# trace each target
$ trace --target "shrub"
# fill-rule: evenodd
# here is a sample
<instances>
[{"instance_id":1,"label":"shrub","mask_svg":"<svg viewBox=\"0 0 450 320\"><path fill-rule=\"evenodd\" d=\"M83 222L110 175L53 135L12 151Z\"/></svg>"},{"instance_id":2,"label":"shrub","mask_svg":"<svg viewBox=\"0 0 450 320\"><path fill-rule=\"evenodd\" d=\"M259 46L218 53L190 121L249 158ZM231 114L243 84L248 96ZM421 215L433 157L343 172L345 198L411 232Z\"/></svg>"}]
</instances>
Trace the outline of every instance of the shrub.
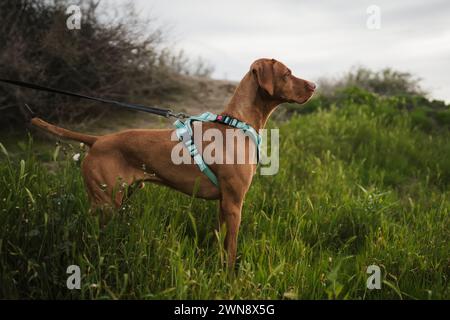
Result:
<instances>
[{"instance_id":1,"label":"shrub","mask_svg":"<svg viewBox=\"0 0 450 320\"><path fill-rule=\"evenodd\" d=\"M303 106L296 104L284 104L282 108L283 112L277 116L280 119L286 118L295 114L306 114L321 110L327 110L334 106L338 108L347 108L353 104L369 106L373 112L391 117L400 110L408 111L412 113L412 117L411 125L419 128L425 131L440 129L448 130L450 127L450 106L443 101L428 99L426 96L419 94L420 90L413 84L411 75L392 71L386 72L387 71L378 72L367 72L367 74L373 74L374 82L373 86L368 85L370 77L362 77L357 75L362 72L352 75L351 73L342 80L337 81L333 86L327 85L320 90L308 103ZM379 89L392 84L390 83L395 83L394 87L391 91ZM361 78L368 80L363 82ZM390 79L391 75L394 79ZM403 82L399 80L403 78ZM385 81L384 85L381 84Z\"/></svg>"},{"instance_id":2,"label":"shrub","mask_svg":"<svg viewBox=\"0 0 450 320\"><path fill-rule=\"evenodd\" d=\"M66 9L71 3L65 0L44 1L34 0L5 0L0 3L0 44L0 76L4 78L26 81L90 95L96 95L116 99L124 99L140 103L169 94L182 88L180 74L186 73L186 63L180 68L179 61L183 59L183 55L174 55L167 49L162 48L162 31L156 28L151 28L152 22L137 19L131 6L123 10L124 17L106 24L101 21L97 2L81 2L82 17L81 30L69 30L66 26ZM1 85L0 94L1 125L23 123L24 103L28 103L37 111L51 120L81 120L88 116L101 116L106 110L102 108L97 108L91 103L36 91Z\"/></svg>"},{"instance_id":3,"label":"shrub","mask_svg":"<svg viewBox=\"0 0 450 320\"><path fill-rule=\"evenodd\" d=\"M318 79L320 91L323 95L332 94L340 89L351 87L357 87L365 89L367 91L386 96L403 95L424 95L427 93L419 86L420 79L414 78L411 73L397 71L390 68L386 68L379 71L374 71L364 67L357 67L348 72L341 78L336 80L324 79Z\"/></svg>"}]
</instances>

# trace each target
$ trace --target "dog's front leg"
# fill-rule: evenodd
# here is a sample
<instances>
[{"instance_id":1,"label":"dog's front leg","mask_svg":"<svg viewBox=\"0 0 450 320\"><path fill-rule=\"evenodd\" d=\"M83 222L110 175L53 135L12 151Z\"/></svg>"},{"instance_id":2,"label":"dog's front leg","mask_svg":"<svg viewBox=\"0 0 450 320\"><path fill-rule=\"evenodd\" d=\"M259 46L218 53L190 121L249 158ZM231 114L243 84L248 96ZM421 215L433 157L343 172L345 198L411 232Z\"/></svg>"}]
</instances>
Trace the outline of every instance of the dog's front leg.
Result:
<instances>
[{"instance_id":1,"label":"dog's front leg","mask_svg":"<svg viewBox=\"0 0 450 320\"><path fill-rule=\"evenodd\" d=\"M227 259L228 267L233 268L236 260L237 244L238 233L239 231L241 219L241 213L243 201L243 195L239 196L234 192L222 192L220 203L220 224L225 223L226 225L226 234L224 246L227 253Z\"/></svg>"}]
</instances>

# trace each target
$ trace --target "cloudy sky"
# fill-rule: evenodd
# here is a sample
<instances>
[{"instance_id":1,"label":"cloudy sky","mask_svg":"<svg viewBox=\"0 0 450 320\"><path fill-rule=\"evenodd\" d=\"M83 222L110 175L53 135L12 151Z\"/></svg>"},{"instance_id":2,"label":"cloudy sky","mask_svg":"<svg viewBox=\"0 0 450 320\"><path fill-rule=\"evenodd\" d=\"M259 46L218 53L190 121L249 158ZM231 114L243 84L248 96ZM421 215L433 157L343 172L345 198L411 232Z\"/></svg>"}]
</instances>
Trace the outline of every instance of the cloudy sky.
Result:
<instances>
[{"instance_id":1,"label":"cloudy sky","mask_svg":"<svg viewBox=\"0 0 450 320\"><path fill-rule=\"evenodd\" d=\"M432 97L450 101L450 0L439 0L381 1L377 0L317 1L273 0L258 1L252 0L229 0L225 1L205 0L135 0L136 6L141 14L157 18L157 23L168 29L177 46L193 57L201 56L215 67L214 77L240 80L253 60L262 57L276 58L289 66L297 76L312 80L322 77L336 77L349 70L352 66L361 65L376 69L392 67L401 71L408 71L423 79L422 86L430 92ZM370 17L366 10L373 4L380 8L380 29L369 29L366 22Z\"/></svg>"}]
</instances>

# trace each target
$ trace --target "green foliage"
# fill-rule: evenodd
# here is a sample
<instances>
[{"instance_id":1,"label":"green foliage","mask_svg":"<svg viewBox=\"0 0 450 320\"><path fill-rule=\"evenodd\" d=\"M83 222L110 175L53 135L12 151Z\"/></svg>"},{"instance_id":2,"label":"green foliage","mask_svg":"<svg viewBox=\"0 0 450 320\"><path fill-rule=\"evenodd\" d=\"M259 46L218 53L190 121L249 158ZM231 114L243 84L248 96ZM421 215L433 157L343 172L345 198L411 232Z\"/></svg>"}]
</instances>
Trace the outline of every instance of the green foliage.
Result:
<instances>
[{"instance_id":1,"label":"green foliage","mask_svg":"<svg viewBox=\"0 0 450 320\"><path fill-rule=\"evenodd\" d=\"M319 79L319 87L324 95L328 95L343 88L354 87L358 87L370 92L385 96L410 95L418 95L422 96L426 94L419 85L420 79L413 78L413 75L407 72L402 72L388 68L383 69L379 71L374 71L361 66L352 69L339 79L335 80L325 79Z\"/></svg>"},{"instance_id":2,"label":"green foliage","mask_svg":"<svg viewBox=\"0 0 450 320\"><path fill-rule=\"evenodd\" d=\"M414 78L410 73L396 71L388 68L376 72L363 67L359 67L349 72L338 80L319 79L319 92L305 105L300 107L296 104L283 104L284 113L279 114L278 119L285 119L295 114L307 114L321 110L326 110L334 106L338 108L345 108L353 104L363 104L384 113L397 114L397 110L406 110L411 112L411 125L427 132L435 130L450 130L450 106L443 101L429 99L419 85L419 80Z\"/></svg>"},{"instance_id":3,"label":"green foliage","mask_svg":"<svg viewBox=\"0 0 450 320\"><path fill-rule=\"evenodd\" d=\"M299 117L280 125L280 171L275 176L256 176L245 202L238 248L238 268L234 275L224 268L223 233L213 232L218 219L216 203L191 198L165 188L149 185L143 190L137 191L104 229L100 229L97 217L90 214L78 163L72 160L72 154L82 152L78 147L60 146L57 152L41 152L32 146L21 144L22 153L11 156L0 144L0 298L112 299L116 298L175 299L243 298L304 299L397 299L424 298L449 299L450 257L450 192L450 135L448 131L430 134L415 126L413 114L391 108L386 101L354 92L353 99L345 108L334 107ZM366 290L367 266L375 263L383 270L382 290ZM66 289L66 267L72 264L80 265L82 274L81 290Z\"/></svg>"},{"instance_id":4,"label":"green foliage","mask_svg":"<svg viewBox=\"0 0 450 320\"><path fill-rule=\"evenodd\" d=\"M295 114L307 114L321 110L329 109L333 107L340 108L346 108L353 104L364 105L370 108L373 112L394 115L398 114L399 110L411 112L412 121L409 123L414 127L418 127L423 130L429 132L436 130L450 130L450 106L441 101L435 100L430 100L423 96L419 95L402 95L382 96L376 93L368 91L358 86L351 86L336 89L332 94L320 94L314 97L304 107L297 104L285 104L281 107L284 111L279 118L285 119Z\"/></svg>"},{"instance_id":5,"label":"green foliage","mask_svg":"<svg viewBox=\"0 0 450 320\"><path fill-rule=\"evenodd\" d=\"M450 110L444 110L436 112L436 119L440 125L448 127L450 127Z\"/></svg>"}]
</instances>

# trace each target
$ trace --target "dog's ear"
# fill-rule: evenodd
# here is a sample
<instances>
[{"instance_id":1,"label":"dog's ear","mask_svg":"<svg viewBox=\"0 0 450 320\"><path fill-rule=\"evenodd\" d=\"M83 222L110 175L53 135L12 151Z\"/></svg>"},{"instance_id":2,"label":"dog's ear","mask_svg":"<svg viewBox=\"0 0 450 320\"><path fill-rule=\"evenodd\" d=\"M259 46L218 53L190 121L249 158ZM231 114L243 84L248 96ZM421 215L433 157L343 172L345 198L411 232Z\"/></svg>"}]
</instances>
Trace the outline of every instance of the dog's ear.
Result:
<instances>
[{"instance_id":1,"label":"dog's ear","mask_svg":"<svg viewBox=\"0 0 450 320\"><path fill-rule=\"evenodd\" d=\"M274 73L273 66L275 61L274 59L270 60L266 59L262 60L262 59L253 63L251 67L251 71L256 77L258 83L260 87L264 89L272 97L274 93Z\"/></svg>"}]
</instances>

